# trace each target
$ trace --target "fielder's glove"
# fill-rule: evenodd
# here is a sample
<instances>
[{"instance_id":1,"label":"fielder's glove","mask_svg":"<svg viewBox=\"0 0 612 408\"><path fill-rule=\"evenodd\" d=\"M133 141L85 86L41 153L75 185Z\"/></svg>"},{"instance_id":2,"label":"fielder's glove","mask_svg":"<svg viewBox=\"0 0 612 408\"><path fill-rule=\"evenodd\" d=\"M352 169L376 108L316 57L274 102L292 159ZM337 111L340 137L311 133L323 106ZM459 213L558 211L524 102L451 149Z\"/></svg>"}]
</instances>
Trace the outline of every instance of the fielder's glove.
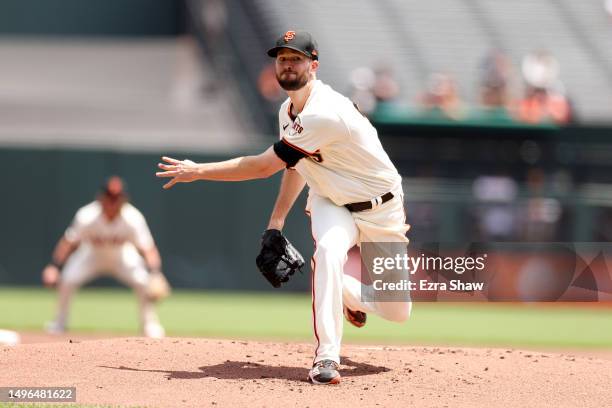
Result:
<instances>
[{"instance_id":1,"label":"fielder's glove","mask_svg":"<svg viewBox=\"0 0 612 408\"><path fill-rule=\"evenodd\" d=\"M279 230L273 229L264 231L261 243L262 247L260 252L256 259L256 263L258 268L267 280L271 283L273 287L278 288L284 283L288 281L290 276L294 274L296 270L301 270L305 263L302 256L288 240L283 236Z\"/></svg>"},{"instance_id":2,"label":"fielder's glove","mask_svg":"<svg viewBox=\"0 0 612 408\"><path fill-rule=\"evenodd\" d=\"M149 279L146 290L146 295L149 301L154 302L158 302L164 299L170 295L171 291L170 285L165 277L161 271L157 270L154 270L149 273Z\"/></svg>"}]
</instances>

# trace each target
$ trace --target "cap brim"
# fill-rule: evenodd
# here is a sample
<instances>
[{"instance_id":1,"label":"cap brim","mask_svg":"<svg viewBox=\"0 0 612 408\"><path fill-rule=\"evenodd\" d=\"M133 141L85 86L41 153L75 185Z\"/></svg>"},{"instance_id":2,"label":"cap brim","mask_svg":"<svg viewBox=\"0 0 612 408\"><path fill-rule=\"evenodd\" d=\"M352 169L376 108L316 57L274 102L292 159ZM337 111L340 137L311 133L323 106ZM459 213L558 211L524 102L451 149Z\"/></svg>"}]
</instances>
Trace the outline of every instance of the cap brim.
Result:
<instances>
[{"instance_id":1,"label":"cap brim","mask_svg":"<svg viewBox=\"0 0 612 408\"><path fill-rule=\"evenodd\" d=\"M267 51L267 55L274 58L276 57L279 50L285 48L293 50L301 53L306 56L310 58L312 58L312 56L306 53L302 50L294 46L288 45L284 46L279 46L272 48Z\"/></svg>"}]
</instances>

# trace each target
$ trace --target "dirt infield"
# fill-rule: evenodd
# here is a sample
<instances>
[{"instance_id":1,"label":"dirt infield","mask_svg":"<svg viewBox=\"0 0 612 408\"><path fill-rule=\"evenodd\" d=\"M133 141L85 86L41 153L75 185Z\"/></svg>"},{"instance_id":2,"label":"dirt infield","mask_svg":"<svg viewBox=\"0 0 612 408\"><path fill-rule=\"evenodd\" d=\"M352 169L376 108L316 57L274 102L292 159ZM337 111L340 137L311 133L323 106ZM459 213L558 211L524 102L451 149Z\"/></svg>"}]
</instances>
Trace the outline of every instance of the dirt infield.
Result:
<instances>
[{"instance_id":1,"label":"dirt infield","mask_svg":"<svg viewBox=\"0 0 612 408\"><path fill-rule=\"evenodd\" d=\"M540 407L596 407L612 405L609 387L612 382L612 359L583 357L566 354L504 349L390 347L348 345L343 348L342 383L336 386L313 386L305 381L311 361L312 345L306 344L176 338L157 340L134 338L71 340L64 338L59 341L24 344L13 347L0 347L0 386L76 386L78 403L132 406L172 407L233 406L266 407L406 406L431 407L489 407L493 406Z\"/></svg>"}]
</instances>

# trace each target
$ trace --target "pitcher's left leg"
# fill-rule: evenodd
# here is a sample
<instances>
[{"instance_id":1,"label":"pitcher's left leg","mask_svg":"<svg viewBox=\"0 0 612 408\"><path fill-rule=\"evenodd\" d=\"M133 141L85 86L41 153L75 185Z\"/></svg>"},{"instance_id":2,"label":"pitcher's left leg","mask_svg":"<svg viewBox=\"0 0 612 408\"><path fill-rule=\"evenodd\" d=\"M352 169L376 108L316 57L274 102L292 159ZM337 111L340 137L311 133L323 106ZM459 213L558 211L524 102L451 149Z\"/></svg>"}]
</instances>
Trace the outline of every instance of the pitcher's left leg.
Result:
<instances>
[{"instance_id":1,"label":"pitcher's left leg","mask_svg":"<svg viewBox=\"0 0 612 408\"><path fill-rule=\"evenodd\" d=\"M405 236L410 227L405 222L406 218L403 203L403 194L399 190L392 200L374 209L360 213L354 213L356 223L360 232L360 240L362 247L365 243L380 244L381 253L389 252L388 256L393 256L399 251L406 251L409 239ZM359 286L364 311L370 311L387 320L398 322L404 322L409 318L412 310L412 305L409 292L402 293L397 300L394 296L391 300L386 299L385 294L376 293L372 285L362 285L360 281L358 285L349 280L350 284L355 288ZM400 278L410 280L409 271L402 271Z\"/></svg>"}]
</instances>

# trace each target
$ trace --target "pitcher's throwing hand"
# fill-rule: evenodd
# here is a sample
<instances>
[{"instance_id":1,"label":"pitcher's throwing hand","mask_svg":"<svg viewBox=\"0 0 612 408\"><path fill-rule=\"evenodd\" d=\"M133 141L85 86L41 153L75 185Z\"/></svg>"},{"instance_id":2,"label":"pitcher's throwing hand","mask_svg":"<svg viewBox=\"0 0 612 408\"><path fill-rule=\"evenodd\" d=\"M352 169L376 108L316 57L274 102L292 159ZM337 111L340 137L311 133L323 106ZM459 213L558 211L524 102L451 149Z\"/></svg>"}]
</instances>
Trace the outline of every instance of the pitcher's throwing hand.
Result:
<instances>
[{"instance_id":1,"label":"pitcher's throwing hand","mask_svg":"<svg viewBox=\"0 0 612 408\"><path fill-rule=\"evenodd\" d=\"M190 160L179 160L164 156L163 155L162 160L169 164L158 163L158 167L164 171L155 173L157 177L173 178L162 187L165 189L169 189L175 184L181 182L185 183L194 181L198 179L199 167L197 164Z\"/></svg>"}]
</instances>

